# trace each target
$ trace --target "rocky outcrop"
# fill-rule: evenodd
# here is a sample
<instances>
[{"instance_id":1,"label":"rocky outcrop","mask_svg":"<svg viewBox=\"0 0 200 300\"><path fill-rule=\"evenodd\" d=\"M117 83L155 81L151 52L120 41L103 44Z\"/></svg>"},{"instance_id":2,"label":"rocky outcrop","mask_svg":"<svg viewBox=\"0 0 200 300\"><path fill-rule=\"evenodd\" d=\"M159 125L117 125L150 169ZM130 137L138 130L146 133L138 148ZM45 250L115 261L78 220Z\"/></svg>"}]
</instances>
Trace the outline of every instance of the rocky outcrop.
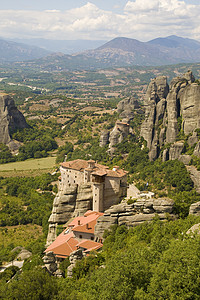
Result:
<instances>
[{"instance_id":1,"label":"rocky outcrop","mask_svg":"<svg viewBox=\"0 0 200 300\"><path fill-rule=\"evenodd\" d=\"M200 140L196 145L193 153L195 156L200 157Z\"/></svg>"},{"instance_id":2,"label":"rocky outcrop","mask_svg":"<svg viewBox=\"0 0 200 300\"><path fill-rule=\"evenodd\" d=\"M166 77L162 76L156 78L152 80L148 87L144 101L146 106L145 119L141 127L141 134L147 142L147 146L149 149L149 156L151 160L158 158L161 153L162 147L166 144L172 144L169 151L165 150L163 153L163 160L170 159L176 159L180 157L182 147L181 143L175 143L181 130L186 135L192 134L192 136L188 138L188 143L193 146L198 140L197 134L195 133L195 129L200 128L200 85L194 82L195 79L191 71L189 71L181 77L177 77L172 80L169 87L168 85Z\"/></svg>"},{"instance_id":3,"label":"rocky outcrop","mask_svg":"<svg viewBox=\"0 0 200 300\"><path fill-rule=\"evenodd\" d=\"M196 203L191 204L189 211L189 215L195 215L199 216L200 214L200 202L196 202Z\"/></svg>"},{"instance_id":4,"label":"rocky outcrop","mask_svg":"<svg viewBox=\"0 0 200 300\"><path fill-rule=\"evenodd\" d=\"M198 234L199 236L200 232L200 223L196 224L195 224L185 233L192 236L195 234Z\"/></svg>"},{"instance_id":5,"label":"rocky outcrop","mask_svg":"<svg viewBox=\"0 0 200 300\"><path fill-rule=\"evenodd\" d=\"M170 214L171 218L175 218L175 215L173 213L173 207L174 203L172 199L166 198L152 199L140 198L132 204L128 204L125 201L117 205L112 206L112 207L104 212L104 215L98 218L97 223L95 227L95 234L98 238L102 238L105 229L109 229L112 225L116 224L120 225L135 226L147 221L147 222L152 221L157 214L161 220L166 220Z\"/></svg>"},{"instance_id":6,"label":"rocky outcrop","mask_svg":"<svg viewBox=\"0 0 200 300\"><path fill-rule=\"evenodd\" d=\"M56 233L57 225L60 224L64 224L69 221L73 217L75 217L79 215L83 215L88 210L92 209L92 190L90 184L84 184L78 187L76 183L75 185L67 186L63 187L60 185L58 193L54 199L53 205L52 212L49 219L49 227L46 245L47 247L55 240L57 235Z\"/></svg>"},{"instance_id":7,"label":"rocky outcrop","mask_svg":"<svg viewBox=\"0 0 200 300\"><path fill-rule=\"evenodd\" d=\"M11 140L10 133L12 132L17 128L24 128L28 127L28 126L23 115L17 108L14 101L9 95L0 93L0 143L3 143L8 145L8 147L10 143L11 149L13 145L14 146L12 142L11 144Z\"/></svg>"},{"instance_id":8,"label":"rocky outcrop","mask_svg":"<svg viewBox=\"0 0 200 300\"><path fill-rule=\"evenodd\" d=\"M53 275L57 270L57 265L56 258L53 252L51 251L47 253L46 253L44 257L43 256L43 261L45 265L45 266L49 273Z\"/></svg>"},{"instance_id":9,"label":"rocky outcrop","mask_svg":"<svg viewBox=\"0 0 200 300\"><path fill-rule=\"evenodd\" d=\"M100 145L99 143L100 147L102 147L106 146L109 142L109 135L110 135L109 131L103 131L100 136Z\"/></svg>"},{"instance_id":10,"label":"rocky outcrop","mask_svg":"<svg viewBox=\"0 0 200 300\"><path fill-rule=\"evenodd\" d=\"M114 128L113 129L110 134L109 139L109 153L112 154L115 152L115 148L114 147L115 145L120 143L128 136L129 132L129 124L125 122L123 122L117 121Z\"/></svg>"},{"instance_id":11,"label":"rocky outcrop","mask_svg":"<svg viewBox=\"0 0 200 300\"><path fill-rule=\"evenodd\" d=\"M74 268L77 261L82 259L83 257L83 253L81 249L79 249L71 253L69 258L70 264L67 269L67 277L71 278L73 274L73 268Z\"/></svg>"},{"instance_id":12,"label":"rocky outcrop","mask_svg":"<svg viewBox=\"0 0 200 300\"><path fill-rule=\"evenodd\" d=\"M160 76L150 81L151 82L148 87L145 97L144 101L145 105L145 120L142 125L141 130L141 134L147 142L147 147L150 149L149 154L151 160L155 159L158 155L158 150L159 138L163 137L159 136L158 127L161 122L165 124L166 115L165 117L166 105L166 99L169 89L168 83L167 82L167 78L164 76Z\"/></svg>"},{"instance_id":13,"label":"rocky outcrop","mask_svg":"<svg viewBox=\"0 0 200 300\"><path fill-rule=\"evenodd\" d=\"M200 192L200 171L197 170L196 167L195 167L191 165L192 166L186 166L187 169L194 184L194 187L199 194Z\"/></svg>"},{"instance_id":14,"label":"rocky outcrop","mask_svg":"<svg viewBox=\"0 0 200 300\"><path fill-rule=\"evenodd\" d=\"M182 152L184 147L184 143L182 142L177 142L173 144L172 144L169 150L169 160L174 160L179 158Z\"/></svg>"},{"instance_id":15,"label":"rocky outcrop","mask_svg":"<svg viewBox=\"0 0 200 300\"><path fill-rule=\"evenodd\" d=\"M85 212L91 209L92 209L92 204L93 196L91 184L83 184L78 187L78 188L76 200L76 206L73 215L73 217L76 217L80 215L84 215Z\"/></svg>"},{"instance_id":16,"label":"rocky outcrop","mask_svg":"<svg viewBox=\"0 0 200 300\"><path fill-rule=\"evenodd\" d=\"M109 148L108 152L112 155L115 151L115 145L122 142L128 135L129 133L129 125L125 120L121 121L118 121L116 122L114 127L111 132L107 131L103 131L100 136L100 147L103 147L109 144Z\"/></svg>"},{"instance_id":17,"label":"rocky outcrop","mask_svg":"<svg viewBox=\"0 0 200 300\"><path fill-rule=\"evenodd\" d=\"M139 102L136 99L132 98L128 98L130 99L125 99L120 101L117 106L117 111L120 115L120 118L125 119L126 119L128 123L130 120L134 118L134 114L135 110L141 109L140 108Z\"/></svg>"},{"instance_id":18,"label":"rocky outcrop","mask_svg":"<svg viewBox=\"0 0 200 300\"><path fill-rule=\"evenodd\" d=\"M117 144L123 141L131 131L131 129L128 124L129 124L130 120L134 119L135 114L138 113L143 113L143 111L138 101L131 97L129 99L125 99L120 101L117 106L117 112L121 121L117 121L114 127L111 131L107 131L107 130L103 131L100 136L100 147L103 147L109 144L109 151L112 155L115 151L114 146Z\"/></svg>"}]
</instances>

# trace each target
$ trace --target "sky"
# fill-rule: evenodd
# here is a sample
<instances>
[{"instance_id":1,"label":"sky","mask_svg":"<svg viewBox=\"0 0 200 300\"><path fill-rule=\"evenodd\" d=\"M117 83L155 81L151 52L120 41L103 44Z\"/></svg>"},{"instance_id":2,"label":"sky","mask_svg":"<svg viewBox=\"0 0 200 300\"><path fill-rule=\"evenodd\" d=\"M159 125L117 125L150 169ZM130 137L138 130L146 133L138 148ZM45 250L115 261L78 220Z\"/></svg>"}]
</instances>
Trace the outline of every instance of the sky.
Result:
<instances>
[{"instance_id":1,"label":"sky","mask_svg":"<svg viewBox=\"0 0 200 300\"><path fill-rule=\"evenodd\" d=\"M19 38L23 39L30 38L40 38L66 40L86 39L93 40L110 40L113 38L121 36L137 39L141 41L147 41L157 37L165 37L171 35L177 35L183 37L192 38L200 41L200 0L121 0L91 0L89 1L81 0L8 0L2 2L0 8L0 37L12 39Z\"/></svg>"}]
</instances>

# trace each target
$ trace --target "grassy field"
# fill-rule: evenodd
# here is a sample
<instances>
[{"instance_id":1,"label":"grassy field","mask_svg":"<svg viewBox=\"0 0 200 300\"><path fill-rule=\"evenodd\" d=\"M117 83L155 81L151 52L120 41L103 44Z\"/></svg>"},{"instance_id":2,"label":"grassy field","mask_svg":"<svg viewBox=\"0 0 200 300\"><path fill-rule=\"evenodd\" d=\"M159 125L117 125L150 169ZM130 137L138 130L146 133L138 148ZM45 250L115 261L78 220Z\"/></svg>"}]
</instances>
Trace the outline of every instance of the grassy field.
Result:
<instances>
[{"instance_id":1,"label":"grassy field","mask_svg":"<svg viewBox=\"0 0 200 300\"><path fill-rule=\"evenodd\" d=\"M11 244L15 247L17 246L21 246L25 247L35 240L36 240L41 236L43 236L42 227L37 225L27 224L28 225L8 226L4 227L0 227L0 238L1 244L5 247L9 246Z\"/></svg>"},{"instance_id":2,"label":"grassy field","mask_svg":"<svg viewBox=\"0 0 200 300\"><path fill-rule=\"evenodd\" d=\"M40 175L47 172L52 172L55 167L55 163L56 157L45 157L47 158L34 159L30 159L25 161L9 163L5 164L0 164L0 176L6 177L9 176L33 176Z\"/></svg>"}]
</instances>

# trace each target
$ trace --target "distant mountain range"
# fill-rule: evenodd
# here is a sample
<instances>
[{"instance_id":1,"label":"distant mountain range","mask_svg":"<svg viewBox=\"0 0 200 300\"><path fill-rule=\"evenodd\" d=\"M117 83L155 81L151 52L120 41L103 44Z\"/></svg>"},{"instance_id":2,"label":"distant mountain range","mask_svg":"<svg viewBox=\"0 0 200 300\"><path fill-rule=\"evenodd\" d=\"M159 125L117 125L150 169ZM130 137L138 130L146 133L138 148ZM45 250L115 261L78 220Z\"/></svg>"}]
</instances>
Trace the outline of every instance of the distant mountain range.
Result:
<instances>
[{"instance_id":1,"label":"distant mountain range","mask_svg":"<svg viewBox=\"0 0 200 300\"><path fill-rule=\"evenodd\" d=\"M40 39L33 38L31 39L16 39L13 41L39 47L47 50L53 52L61 52L65 54L72 54L85 51L86 50L91 49L95 49L100 46L107 42L105 41L107 40L58 40L44 39L40 38Z\"/></svg>"},{"instance_id":2,"label":"distant mountain range","mask_svg":"<svg viewBox=\"0 0 200 300\"><path fill-rule=\"evenodd\" d=\"M0 62L10 62L23 61L41 58L49 54L51 52L44 49L38 47L27 45L22 43L18 43L11 41L0 39Z\"/></svg>"},{"instance_id":3,"label":"distant mountain range","mask_svg":"<svg viewBox=\"0 0 200 300\"><path fill-rule=\"evenodd\" d=\"M5 41L0 40L0 54L1 60L16 61L40 58L31 62L30 65L35 67L39 66L45 69L52 70L58 70L91 69L113 67L119 67L136 65L141 66L153 66L183 63L200 62L200 42L192 39L184 38L172 35L164 38L157 38L148 42L141 42L135 39L126 38L122 37L116 38L108 42L93 50L89 50L76 54L68 55L61 53L51 53L44 49L28 45ZM50 54L46 56L49 52Z\"/></svg>"}]
</instances>

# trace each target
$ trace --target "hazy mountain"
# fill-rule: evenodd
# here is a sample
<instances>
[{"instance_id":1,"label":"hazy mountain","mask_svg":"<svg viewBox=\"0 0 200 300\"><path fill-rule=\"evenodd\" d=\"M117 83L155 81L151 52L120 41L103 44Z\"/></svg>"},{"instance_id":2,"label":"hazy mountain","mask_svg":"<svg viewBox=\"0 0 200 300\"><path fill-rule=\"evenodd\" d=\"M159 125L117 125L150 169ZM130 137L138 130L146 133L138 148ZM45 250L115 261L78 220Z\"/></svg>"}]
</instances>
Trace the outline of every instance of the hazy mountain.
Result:
<instances>
[{"instance_id":1,"label":"hazy mountain","mask_svg":"<svg viewBox=\"0 0 200 300\"><path fill-rule=\"evenodd\" d=\"M0 39L0 61L2 62L6 62L10 61L10 62L30 60L40 58L49 54L50 52L41 48L24 44L6 40L2 39Z\"/></svg>"},{"instance_id":2,"label":"hazy mountain","mask_svg":"<svg viewBox=\"0 0 200 300\"><path fill-rule=\"evenodd\" d=\"M200 42L190 39L183 38L175 36L171 36L164 38L159 38L146 42L141 42L135 39L126 38L122 37L116 38L108 42L93 50L88 50L77 54L69 55L61 53L54 53L36 60L27 63L27 67L32 67L45 69L50 71L57 70L94 69L99 68L118 67L138 65L139 66L153 66L174 64L181 63L185 63L200 62ZM35 48L21 44L12 43L11 50L17 51L16 55L12 54L12 57L7 51L7 56L13 60L26 59L29 54L31 59L33 55L32 51L36 49L41 53L42 49Z\"/></svg>"},{"instance_id":3,"label":"hazy mountain","mask_svg":"<svg viewBox=\"0 0 200 300\"><path fill-rule=\"evenodd\" d=\"M148 42L141 42L137 40L122 37L113 39L100 47L94 50L89 51L85 52L85 56L94 58L98 60L107 61L108 64L117 65L142 65L146 66L151 65L161 65L177 63L186 62L195 62L200 61L200 42L191 39L174 36L170 36L165 38L159 38L152 40Z\"/></svg>"},{"instance_id":4,"label":"hazy mountain","mask_svg":"<svg viewBox=\"0 0 200 300\"><path fill-rule=\"evenodd\" d=\"M61 52L65 54L71 54L84 51L90 49L94 49L102 45L107 41L103 40L55 40L45 39L39 38L41 39L15 39L15 42L25 43L26 44L39 47L53 52Z\"/></svg>"},{"instance_id":5,"label":"hazy mountain","mask_svg":"<svg viewBox=\"0 0 200 300\"><path fill-rule=\"evenodd\" d=\"M188 48L194 50L196 50L200 48L200 42L193 39L179 37L174 35L169 36L164 38L157 38L152 40L148 42L149 44L156 45L161 47L172 48L178 48L183 47Z\"/></svg>"}]
</instances>

